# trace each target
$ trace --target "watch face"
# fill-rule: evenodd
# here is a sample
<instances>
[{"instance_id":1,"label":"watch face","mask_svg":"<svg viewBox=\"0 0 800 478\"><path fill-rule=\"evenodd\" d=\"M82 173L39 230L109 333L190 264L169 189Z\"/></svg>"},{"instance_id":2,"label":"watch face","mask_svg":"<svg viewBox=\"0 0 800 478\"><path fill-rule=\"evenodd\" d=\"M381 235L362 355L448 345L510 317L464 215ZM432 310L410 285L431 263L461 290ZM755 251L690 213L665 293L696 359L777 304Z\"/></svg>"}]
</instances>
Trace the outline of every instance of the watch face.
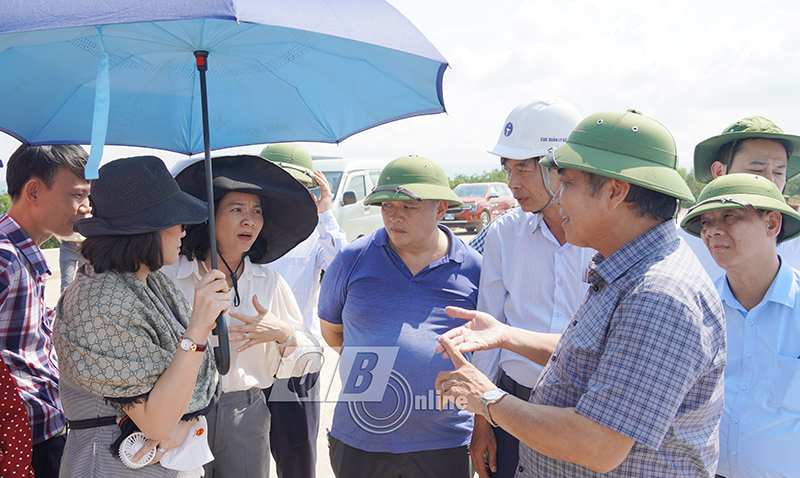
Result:
<instances>
[{"instance_id":1,"label":"watch face","mask_svg":"<svg viewBox=\"0 0 800 478\"><path fill-rule=\"evenodd\" d=\"M181 349L185 351L189 351L191 347L191 341L185 338L184 338L180 340L179 345Z\"/></svg>"},{"instance_id":2,"label":"watch face","mask_svg":"<svg viewBox=\"0 0 800 478\"><path fill-rule=\"evenodd\" d=\"M504 395L504 392L500 389L494 389L489 391L488 391L484 394L484 398L488 401L491 401L496 400L500 398Z\"/></svg>"}]
</instances>

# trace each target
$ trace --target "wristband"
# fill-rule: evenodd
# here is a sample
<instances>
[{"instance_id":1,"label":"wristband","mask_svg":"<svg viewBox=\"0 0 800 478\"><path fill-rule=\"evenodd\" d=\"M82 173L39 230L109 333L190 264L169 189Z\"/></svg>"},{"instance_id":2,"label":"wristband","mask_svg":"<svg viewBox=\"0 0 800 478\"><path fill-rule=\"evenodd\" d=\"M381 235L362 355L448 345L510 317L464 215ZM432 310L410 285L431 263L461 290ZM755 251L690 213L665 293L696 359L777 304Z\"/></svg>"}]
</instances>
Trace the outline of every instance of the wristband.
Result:
<instances>
[{"instance_id":1,"label":"wristband","mask_svg":"<svg viewBox=\"0 0 800 478\"><path fill-rule=\"evenodd\" d=\"M292 326L290 326L291 330L291 332L289 337L285 342L281 343L276 341L277 346L280 348L284 348L293 342L295 337L295 328Z\"/></svg>"}]
</instances>

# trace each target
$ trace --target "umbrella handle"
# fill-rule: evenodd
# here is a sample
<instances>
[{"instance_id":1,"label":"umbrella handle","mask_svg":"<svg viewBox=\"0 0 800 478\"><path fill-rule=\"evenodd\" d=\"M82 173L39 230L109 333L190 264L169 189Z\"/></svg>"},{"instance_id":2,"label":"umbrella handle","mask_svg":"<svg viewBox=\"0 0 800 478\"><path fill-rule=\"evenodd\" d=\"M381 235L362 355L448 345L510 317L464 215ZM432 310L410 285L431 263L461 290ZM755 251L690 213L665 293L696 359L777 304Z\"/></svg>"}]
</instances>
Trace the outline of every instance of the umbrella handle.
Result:
<instances>
[{"instance_id":1,"label":"umbrella handle","mask_svg":"<svg viewBox=\"0 0 800 478\"><path fill-rule=\"evenodd\" d=\"M217 254L215 228L214 196L212 180L213 176L210 152L210 145L206 78L208 51L195 51L196 64L199 75L200 83L202 118L202 123L204 135L204 144L206 180L206 190L209 215L208 222L209 228L211 261L212 269L217 269ZM230 366L230 347L227 326L224 315L221 313L216 320L216 326L212 332L219 337L218 346L213 349L218 372L222 375L228 374Z\"/></svg>"},{"instance_id":2,"label":"umbrella handle","mask_svg":"<svg viewBox=\"0 0 800 478\"><path fill-rule=\"evenodd\" d=\"M223 375L228 373L230 366L230 353L229 338L226 321L223 313L221 313L216 320L216 326L212 331L213 334L218 336L220 346L214 347L214 354L218 372Z\"/></svg>"}]
</instances>

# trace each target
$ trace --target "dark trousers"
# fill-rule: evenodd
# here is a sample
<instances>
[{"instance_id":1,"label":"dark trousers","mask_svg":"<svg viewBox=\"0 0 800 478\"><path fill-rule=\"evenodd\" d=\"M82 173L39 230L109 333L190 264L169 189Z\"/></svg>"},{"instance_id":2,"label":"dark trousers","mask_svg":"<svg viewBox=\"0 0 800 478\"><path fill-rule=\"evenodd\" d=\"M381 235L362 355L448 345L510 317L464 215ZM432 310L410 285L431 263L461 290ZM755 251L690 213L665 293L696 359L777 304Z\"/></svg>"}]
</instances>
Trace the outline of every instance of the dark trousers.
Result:
<instances>
[{"instance_id":1,"label":"dark trousers","mask_svg":"<svg viewBox=\"0 0 800 478\"><path fill-rule=\"evenodd\" d=\"M396 454L379 452L368 452L349 446L329 435L328 439L331 463L334 475L338 478L468 478L472 475L469 466L469 457L468 446L445 449Z\"/></svg>"},{"instance_id":2,"label":"dark trousers","mask_svg":"<svg viewBox=\"0 0 800 478\"><path fill-rule=\"evenodd\" d=\"M51 438L32 447L32 466L34 470L36 478L58 478L61 459L66 441L66 435L62 435Z\"/></svg>"},{"instance_id":3,"label":"dark trousers","mask_svg":"<svg viewBox=\"0 0 800 478\"><path fill-rule=\"evenodd\" d=\"M270 432L271 452L276 464L277 477L282 478L315 478L317 451L316 449L320 419L320 404L318 396L308 397L312 393L316 393L319 373L313 373L300 377L277 380L273 387L263 390L271 413L272 423ZM283 401L269 400L274 387L286 387L302 399L295 401Z\"/></svg>"},{"instance_id":4,"label":"dark trousers","mask_svg":"<svg viewBox=\"0 0 800 478\"><path fill-rule=\"evenodd\" d=\"M494 429L497 446L497 472L493 473L489 470L489 476L493 478L513 478L516 473L519 460L519 440L501 428L497 427ZM502 371L499 386L503 390L522 399L527 401L530 395L530 389L517 383Z\"/></svg>"}]
</instances>

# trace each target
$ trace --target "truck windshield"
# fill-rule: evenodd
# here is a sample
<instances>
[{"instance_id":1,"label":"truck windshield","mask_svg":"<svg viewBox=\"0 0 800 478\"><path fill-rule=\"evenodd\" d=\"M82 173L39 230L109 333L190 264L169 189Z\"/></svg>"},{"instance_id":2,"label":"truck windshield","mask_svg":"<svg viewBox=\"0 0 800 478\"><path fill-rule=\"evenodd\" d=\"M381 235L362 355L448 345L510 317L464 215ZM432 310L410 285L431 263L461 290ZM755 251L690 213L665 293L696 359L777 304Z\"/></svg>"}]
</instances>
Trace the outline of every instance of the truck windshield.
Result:
<instances>
[{"instance_id":1,"label":"truck windshield","mask_svg":"<svg viewBox=\"0 0 800 478\"><path fill-rule=\"evenodd\" d=\"M455 187L453 191L455 192L458 197L485 197L488 185L462 184Z\"/></svg>"},{"instance_id":2,"label":"truck windshield","mask_svg":"<svg viewBox=\"0 0 800 478\"><path fill-rule=\"evenodd\" d=\"M333 199L335 200L340 181L343 173L338 171L329 171L327 172L323 172L330 186L333 195ZM318 200L320 196L320 188L314 188L309 191L315 196Z\"/></svg>"}]
</instances>

